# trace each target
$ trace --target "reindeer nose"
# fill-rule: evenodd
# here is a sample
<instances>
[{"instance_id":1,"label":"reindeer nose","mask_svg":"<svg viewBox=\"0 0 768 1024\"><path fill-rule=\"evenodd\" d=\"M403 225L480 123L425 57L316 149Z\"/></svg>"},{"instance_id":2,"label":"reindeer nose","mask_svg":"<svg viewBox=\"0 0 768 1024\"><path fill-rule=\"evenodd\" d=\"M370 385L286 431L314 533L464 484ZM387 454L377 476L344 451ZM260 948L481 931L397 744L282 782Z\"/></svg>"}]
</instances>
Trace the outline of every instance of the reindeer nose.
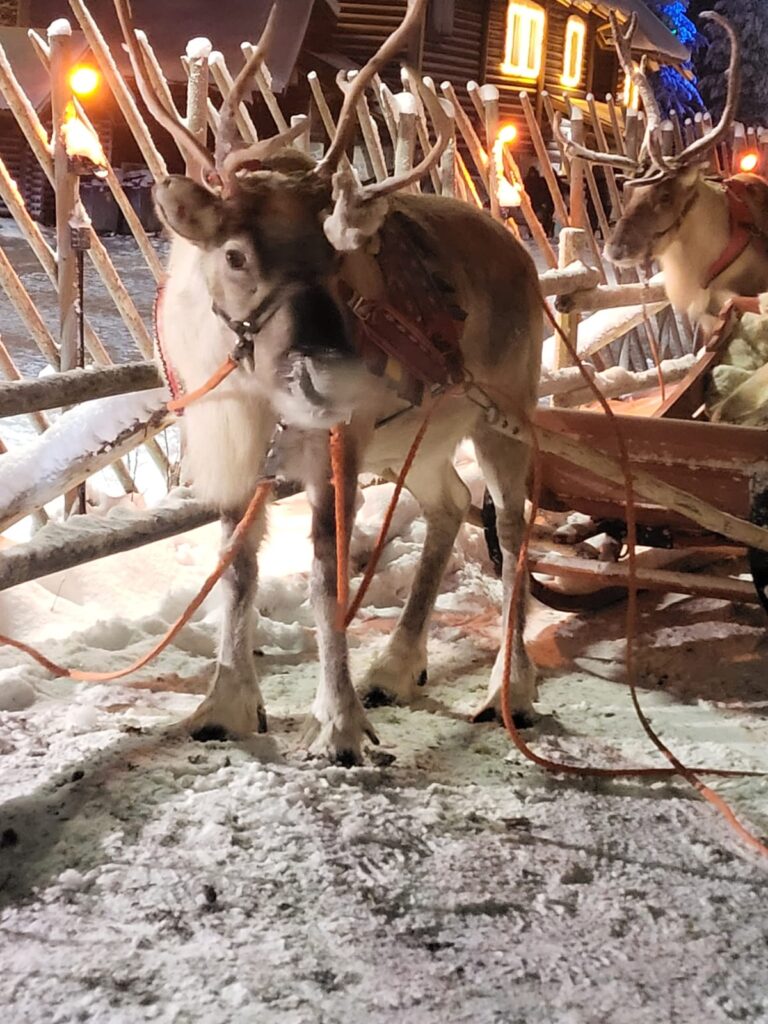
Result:
<instances>
[{"instance_id":1,"label":"reindeer nose","mask_svg":"<svg viewBox=\"0 0 768 1024\"><path fill-rule=\"evenodd\" d=\"M616 263L627 259L628 253L626 243L619 241L610 240L606 246L605 251L605 255L611 262Z\"/></svg>"},{"instance_id":2,"label":"reindeer nose","mask_svg":"<svg viewBox=\"0 0 768 1024\"><path fill-rule=\"evenodd\" d=\"M292 339L290 349L311 358L324 357L351 357L355 355L355 350L351 341L343 313L327 288L319 284L308 286L295 293L290 302L293 325Z\"/></svg>"}]
</instances>

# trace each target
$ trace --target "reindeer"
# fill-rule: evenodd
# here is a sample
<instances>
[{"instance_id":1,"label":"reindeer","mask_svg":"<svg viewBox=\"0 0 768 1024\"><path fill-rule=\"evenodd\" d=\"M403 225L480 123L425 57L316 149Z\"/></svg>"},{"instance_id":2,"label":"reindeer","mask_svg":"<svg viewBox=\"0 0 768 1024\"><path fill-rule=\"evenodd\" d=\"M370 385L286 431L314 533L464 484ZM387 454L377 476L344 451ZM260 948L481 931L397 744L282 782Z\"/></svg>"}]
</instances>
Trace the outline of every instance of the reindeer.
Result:
<instances>
[{"instance_id":1,"label":"reindeer","mask_svg":"<svg viewBox=\"0 0 768 1024\"><path fill-rule=\"evenodd\" d=\"M726 103L717 127L703 137L694 141L676 156L664 156L661 141L662 116L646 74L644 59L639 67L632 61L631 42L638 23L634 14L623 31L612 11L610 15L614 42L623 69L637 87L646 115L646 130L637 160L625 155L593 151L563 137L558 120L555 130L570 156L617 168L627 176L624 189L625 205L606 247L606 256L618 266L637 266L657 260L663 269L666 290L672 307L708 327L727 300L735 295L754 295L768 288L768 248L758 209L767 207L768 185L756 175L740 175L725 182L713 174L711 160L714 149L728 136L736 114L741 81L739 40L730 23L716 12L703 12L702 17L716 22L729 36L731 49Z\"/></svg>"},{"instance_id":2,"label":"reindeer","mask_svg":"<svg viewBox=\"0 0 768 1024\"><path fill-rule=\"evenodd\" d=\"M284 425L281 455L286 475L303 481L311 508L314 551L310 588L316 622L321 674L306 739L311 752L344 764L360 762L364 738L378 742L365 710L381 702L409 702L427 680L426 636L429 616L458 530L469 507L469 496L451 461L459 441L471 438L498 512L499 535L504 554L503 589L505 614L509 606L522 530L529 453L526 446L497 434L467 387L440 399L406 482L427 520L426 541L405 606L388 644L356 691L351 680L345 635L335 627L336 597L335 520L328 451L328 427L344 419L348 441L344 490L347 524L352 524L358 472L398 471L425 414L367 369L352 341L345 295L351 291L375 303L386 300L386 286L374 252L394 224L418 239L421 252L466 315L460 342L465 379L496 384L495 398L505 411L524 419L534 405L540 366L542 302L534 263L514 237L485 213L451 198L402 191L427 173L439 157L448 138L446 112L427 88L422 97L437 129L437 142L416 168L377 184L362 186L345 155L353 137L356 104L373 77L400 49L424 11L424 0L410 0L402 23L358 74L345 95L334 139L318 164L289 147L296 130L244 147L235 141L234 113L269 43L272 19L222 108L214 158L163 106L148 87L126 0L114 0L140 90L150 111L173 135L201 179L173 175L155 187L155 203L173 239L157 326L166 357L189 390L202 384L245 334L253 340L249 363L185 412L186 468L198 495L220 511L224 537L230 536L264 471L265 459L278 422ZM251 616L257 581L257 555L264 524L258 524L224 579L225 612L215 673L207 696L184 725L195 737L239 736L268 728L251 641ZM518 721L531 720L536 689L535 671L523 644L525 587L516 614L510 703ZM493 668L482 716L498 714L503 668L501 651Z\"/></svg>"}]
</instances>

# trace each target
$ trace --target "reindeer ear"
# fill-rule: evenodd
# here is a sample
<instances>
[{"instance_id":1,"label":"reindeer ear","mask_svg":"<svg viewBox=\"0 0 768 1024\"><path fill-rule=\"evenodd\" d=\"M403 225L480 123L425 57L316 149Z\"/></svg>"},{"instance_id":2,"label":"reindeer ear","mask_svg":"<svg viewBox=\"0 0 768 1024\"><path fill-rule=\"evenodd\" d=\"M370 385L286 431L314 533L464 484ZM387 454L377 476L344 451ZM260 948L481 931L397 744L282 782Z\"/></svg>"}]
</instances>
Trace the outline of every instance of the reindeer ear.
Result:
<instances>
[{"instance_id":1,"label":"reindeer ear","mask_svg":"<svg viewBox=\"0 0 768 1024\"><path fill-rule=\"evenodd\" d=\"M688 189L694 185L699 177L707 171L711 166L709 159L706 157L701 161L696 161L686 167L684 167L680 173L679 179L684 188Z\"/></svg>"},{"instance_id":2,"label":"reindeer ear","mask_svg":"<svg viewBox=\"0 0 768 1024\"><path fill-rule=\"evenodd\" d=\"M153 192L155 204L161 219L172 231L198 245L205 246L213 244L220 235L224 219L224 208L221 199L189 178L179 175L172 175L156 185Z\"/></svg>"},{"instance_id":3,"label":"reindeer ear","mask_svg":"<svg viewBox=\"0 0 768 1024\"><path fill-rule=\"evenodd\" d=\"M350 252L362 247L366 241L379 231L387 214L388 204L384 198L372 198L366 196L354 168L338 170L333 177L333 190L334 208L323 224L325 235L337 252Z\"/></svg>"}]
</instances>

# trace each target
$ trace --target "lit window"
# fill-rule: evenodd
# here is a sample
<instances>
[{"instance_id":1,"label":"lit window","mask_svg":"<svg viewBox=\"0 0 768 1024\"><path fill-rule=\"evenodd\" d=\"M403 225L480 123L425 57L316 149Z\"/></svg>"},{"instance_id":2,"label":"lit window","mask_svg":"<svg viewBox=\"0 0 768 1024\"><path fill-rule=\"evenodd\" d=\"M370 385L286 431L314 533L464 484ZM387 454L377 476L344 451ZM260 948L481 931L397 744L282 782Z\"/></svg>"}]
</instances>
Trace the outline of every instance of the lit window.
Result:
<instances>
[{"instance_id":1,"label":"lit window","mask_svg":"<svg viewBox=\"0 0 768 1024\"><path fill-rule=\"evenodd\" d=\"M624 107L633 110L638 110L639 102L638 90L636 86L629 75L625 75L622 99ZM633 63L633 69L637 70L637 65Z\"/></svg>"},{"instance_id":2,"label":"lit window","mask_svg":"<svg viewBox=\"0 0 768 1024\"><path fill-rule=\"evenodd\" d=\"M586 32L585 22L580 18L571 16L568 20L566 26L563 71L560 82L569 89L575 87L580 83L582 75Z\"/></svg>"},{"instance_id":3,"label":"lit window","mask_svg":"<svg viewBox=\"0 0 768 1024\"><path fill-rule=\"evenodd\" d=\"M512 76L536 81L541 70L545 20L545 13L542 8L528 0L512 0L508 3L504 60L501 66L503 73Z\"/></svg>"}]
</instances>

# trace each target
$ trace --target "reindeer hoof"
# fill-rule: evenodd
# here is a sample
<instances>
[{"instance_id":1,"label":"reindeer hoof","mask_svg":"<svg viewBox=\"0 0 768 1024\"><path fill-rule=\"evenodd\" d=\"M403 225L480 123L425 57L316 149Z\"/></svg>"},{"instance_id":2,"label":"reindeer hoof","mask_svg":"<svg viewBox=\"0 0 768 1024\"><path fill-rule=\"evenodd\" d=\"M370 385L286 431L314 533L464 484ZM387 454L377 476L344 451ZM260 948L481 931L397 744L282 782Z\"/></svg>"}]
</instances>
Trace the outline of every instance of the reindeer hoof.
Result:
<instances>
[{"instance_id":1,"label":"reindeer hoof","mask_svg":"<svg viewBox=\"0 0 768 1024\"><path fill-rule=\"evenodd\" d=\"M491 723L504 724L501 709L495 703L489 702L469 717L473 724ZM521 709L512 712L512 719L516 728L522 730L531 728L536 724L538 717L535 712Z\"/></svg>"},{"instance_id":2,"label":"reindeer hoof","mask_svg":"<svg viewBox=\"0 0 768 1024\"><path fill-rule=\"evenodd\" d=\"M406 657L396 652L386 652L369 669L359 689L365 707L370 708L395 705L406 706L418 695L418 691L427 684L427 673L423 655L416 656L410 651Z\"/></svg>"},{"instance_id":3,"label":"reindeer hoof","mask_svg":"<svg viewBox=\"0 0 768 1024\"><path fill-rule=\"evenodd\" d=\"M267 733L267 715L260 696L250 694L244 699L227 699L213 693L202 701L198 708L187 718L175 727L175 731L187 734L197 740L204 742L243 739L256 733Z\"/></svg>"},{"instance_id":4,"label":"reindeer hoof","mask_svg":"<svg viewBox=\"0 0 768 1024\"><path fill-rule=\"evenodd\" d=\"M365 737L374 745L379 745L379 739L360 707L359 712L348 719L321 722L314 715L309 718L302 743L308 747L310 755L343 767L352 767L363 763L362 745Z\"/></svg>"},{"instance_id":5,"label":"reindeer hoof","mask_svg":"<svg viewBox=\"0 0 768 1024\"><path fill-rule=\"evenodd\" d=\"M391 706L395 704L395 697L391 694L375 686L365 694L362 699L363 706L368 709L387 706Z\"/></svg>"},{"instance_id":6,"label":"reindeer hoof","mask_svg":"<svg viewBox=\"0 0 768 1024\"><path fill-rule=\"evenodd\" d=\"M190 733L192 739L201 742L206 742L225 741L232 738L225 728L221 726L213 724L207 724Z\"/></svg>"}]
</instances>

